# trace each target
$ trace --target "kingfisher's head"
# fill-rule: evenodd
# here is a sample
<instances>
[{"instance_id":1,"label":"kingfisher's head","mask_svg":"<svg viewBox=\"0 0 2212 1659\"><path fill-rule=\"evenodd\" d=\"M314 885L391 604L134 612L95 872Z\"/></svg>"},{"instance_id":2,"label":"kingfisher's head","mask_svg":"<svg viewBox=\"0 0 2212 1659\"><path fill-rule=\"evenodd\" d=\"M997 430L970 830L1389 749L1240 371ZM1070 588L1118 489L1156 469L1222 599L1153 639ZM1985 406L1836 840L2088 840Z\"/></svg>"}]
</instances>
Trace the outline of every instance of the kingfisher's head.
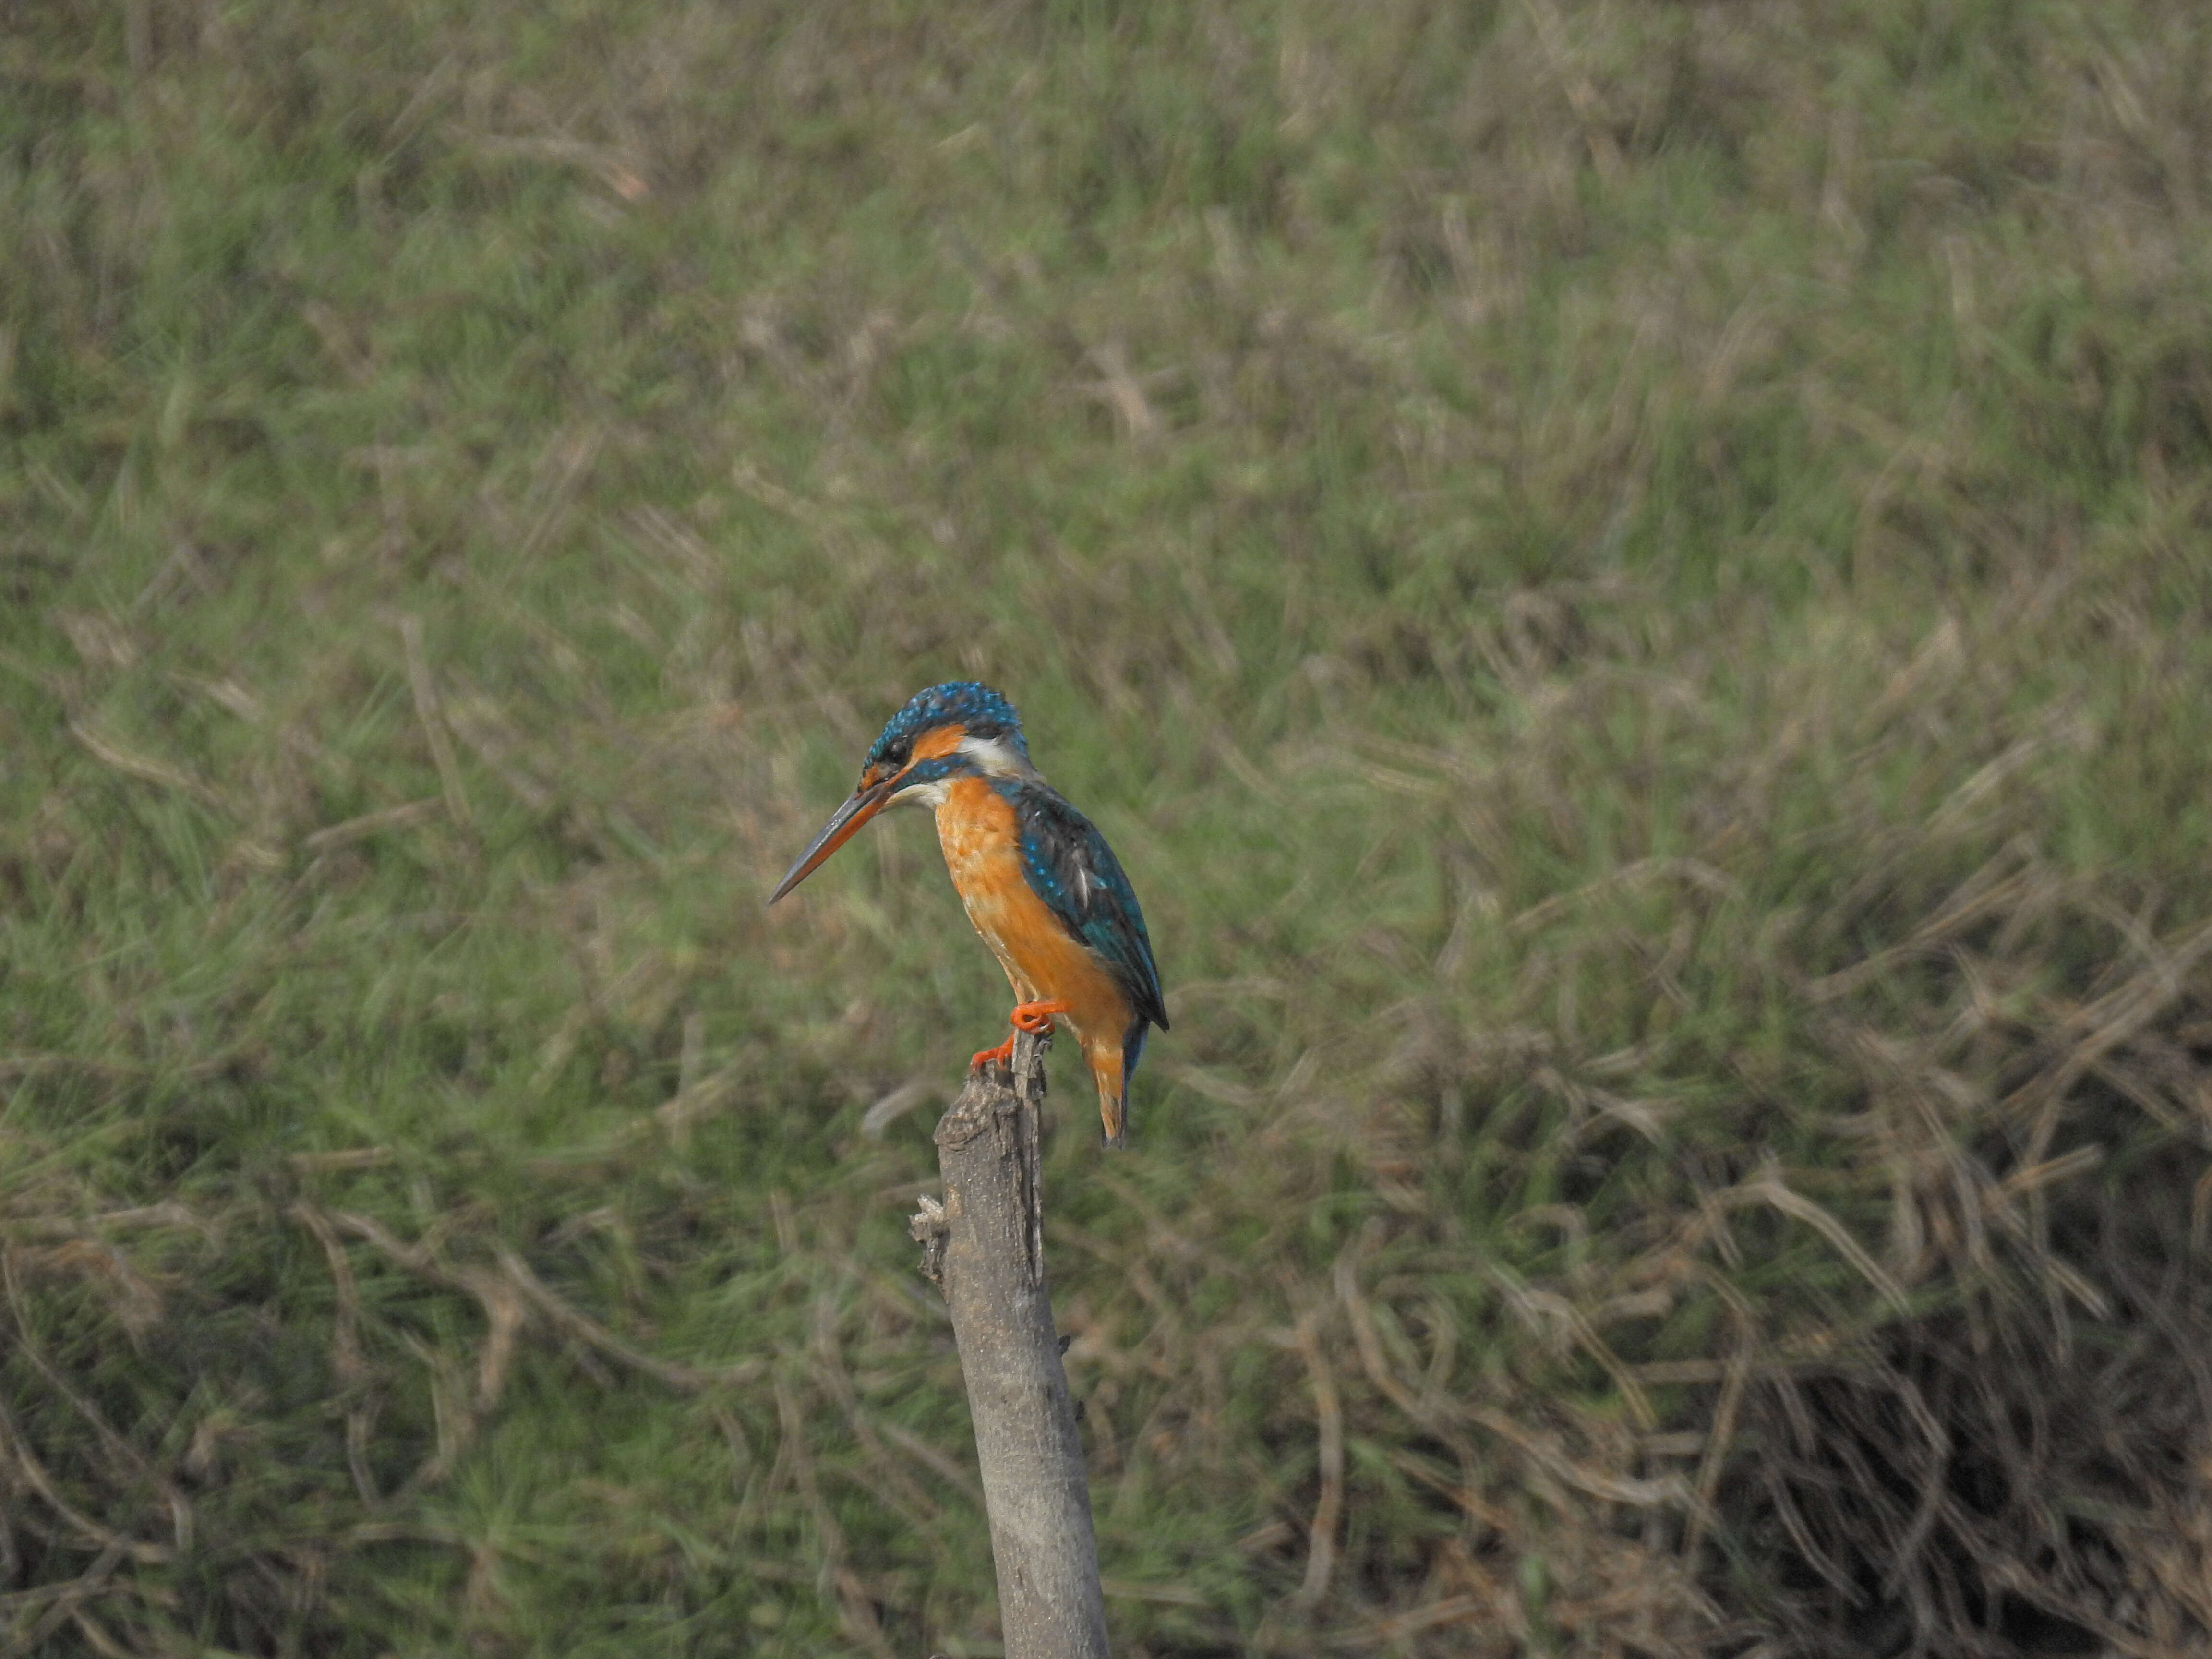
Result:
<instances>
[{"instance_id":1,"label":"kingfisher's head","mask_svg":"<svg viewBox=\"0 0 2212 1659\"><path fill-rule=\"evenodd\" d=\"M865 757L858 786L794 864L768 901L773 905L825 861L870 818L886 808L909 805L938 805L952 780L962 775L1030 775L1034 773L1014 707L1000 693L976 682L951 682L917 693L889 720Z\"/></svg>"}]
</instances>

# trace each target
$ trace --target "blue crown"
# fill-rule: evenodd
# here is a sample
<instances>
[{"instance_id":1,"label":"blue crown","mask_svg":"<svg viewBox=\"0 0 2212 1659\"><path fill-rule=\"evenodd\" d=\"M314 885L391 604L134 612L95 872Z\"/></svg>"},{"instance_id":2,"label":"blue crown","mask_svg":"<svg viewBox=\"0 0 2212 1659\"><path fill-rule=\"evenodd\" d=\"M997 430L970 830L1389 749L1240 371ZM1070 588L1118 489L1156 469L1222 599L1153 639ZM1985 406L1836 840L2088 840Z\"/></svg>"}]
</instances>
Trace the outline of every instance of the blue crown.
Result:
<instances>
[{"instance_id":1,"label":"blue crown","mask_svg":"<svg viewBox=\"0 0 2212 1659\"><path fill-rule=\"evenodd\" d=\"M927 731L956 725L972 736L997 739L1007 744L1026 761L1028 757L1018 715L1011 702L1000 693L977 682L949 682L918 692L890 719L867 755L866 764L903 765L916 738Z\"/></svg>"}]
</instances>

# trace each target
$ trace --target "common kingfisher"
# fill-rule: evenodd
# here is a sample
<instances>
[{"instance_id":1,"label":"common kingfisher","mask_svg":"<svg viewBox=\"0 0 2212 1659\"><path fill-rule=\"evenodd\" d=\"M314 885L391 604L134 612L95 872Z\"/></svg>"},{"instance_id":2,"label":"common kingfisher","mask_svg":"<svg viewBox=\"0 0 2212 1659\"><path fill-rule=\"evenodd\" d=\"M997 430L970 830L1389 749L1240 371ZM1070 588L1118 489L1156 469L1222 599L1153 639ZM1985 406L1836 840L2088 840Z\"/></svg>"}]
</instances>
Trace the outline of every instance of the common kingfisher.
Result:
<instances>
[{"instance_id":1,"label":"common kingfisher","mask_svg":"<svg viewBox=\"0 0 2212 1659\"><path fill-rule=\"evenodd\" d=\"M1042 779L1030 759L1017 711L1004 696L978 683L953 681L920 691L890 718L865 757L858 784L770 895L771 906L797 886L880 811L894 806L926 805L933 811L941 849L968 917L1006 973L1017 1000L1010 1019L1016 1031L1049 1034L1054 1016L1064 1016L1078 1039L1098 1094L1106 1146L1123 1145L1128 1086L1152 1026L1170 1029L1158 975L1139 902L1102 832ZM1014 1037L975 1055L970 1066L1010 1063Z\"/></svg>"}]
</instances>

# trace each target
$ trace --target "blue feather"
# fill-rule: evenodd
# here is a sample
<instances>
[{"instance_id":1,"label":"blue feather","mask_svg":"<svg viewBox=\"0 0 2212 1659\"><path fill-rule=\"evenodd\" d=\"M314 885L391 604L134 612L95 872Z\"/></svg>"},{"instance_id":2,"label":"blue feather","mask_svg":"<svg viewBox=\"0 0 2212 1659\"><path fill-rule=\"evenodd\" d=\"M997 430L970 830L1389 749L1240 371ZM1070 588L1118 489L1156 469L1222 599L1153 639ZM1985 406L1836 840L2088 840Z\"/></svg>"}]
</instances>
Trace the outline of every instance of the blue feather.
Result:
<instances>
[{"instance_id":1,"label":"blue feather","mask_svg":"<svg viewBox=\"0 0 2212 1659\"><path fill-rule=\"evenodd\" d=\"M1026 763L1028 755L1018 717L1012 705L1003 695L977 682L949 682L917 692L887 722L866 758L866 767L903 765L916 739L928 732L949 726L959 726L969 735L1006 742Z\"/></svg>"},{"instance_id":2,"label":"blue feather","mask_svg":"<svg viewBox=\"0 0 2212 1659\"><path fill-rule=\"evenodd\" d=\"M1129 1071L1141 1052L1146 1025L1170 1028L1158 975L1139 901L1116 857L1096 826L1048 787L1033 778L994 778L993 785L1014 809L1019 830L1023 872L1030 886L1073 936L1098 957L1127 995L1136 1017L1133 1030L1124 1042Z\"/></svg>"}]
</instances>

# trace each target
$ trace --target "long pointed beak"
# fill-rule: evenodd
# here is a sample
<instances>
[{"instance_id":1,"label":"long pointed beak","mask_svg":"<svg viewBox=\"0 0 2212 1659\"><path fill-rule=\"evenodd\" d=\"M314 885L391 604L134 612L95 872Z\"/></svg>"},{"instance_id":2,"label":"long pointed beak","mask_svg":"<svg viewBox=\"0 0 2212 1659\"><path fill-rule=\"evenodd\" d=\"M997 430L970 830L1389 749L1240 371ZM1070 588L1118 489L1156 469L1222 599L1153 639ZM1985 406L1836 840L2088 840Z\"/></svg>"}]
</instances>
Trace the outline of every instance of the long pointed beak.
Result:
<instances>
[{"instance_id":1,"label":"long pointed beak","mask_svg":"<svg viewBox=\"0 0 2212 1659\"><path fill-rule=\"evenodd\" d=\"M771 907L800 884L887 804L896 780L890 779L855 793L838 808L769 896L768 902Z\"/></svg>"}]
</instances>

